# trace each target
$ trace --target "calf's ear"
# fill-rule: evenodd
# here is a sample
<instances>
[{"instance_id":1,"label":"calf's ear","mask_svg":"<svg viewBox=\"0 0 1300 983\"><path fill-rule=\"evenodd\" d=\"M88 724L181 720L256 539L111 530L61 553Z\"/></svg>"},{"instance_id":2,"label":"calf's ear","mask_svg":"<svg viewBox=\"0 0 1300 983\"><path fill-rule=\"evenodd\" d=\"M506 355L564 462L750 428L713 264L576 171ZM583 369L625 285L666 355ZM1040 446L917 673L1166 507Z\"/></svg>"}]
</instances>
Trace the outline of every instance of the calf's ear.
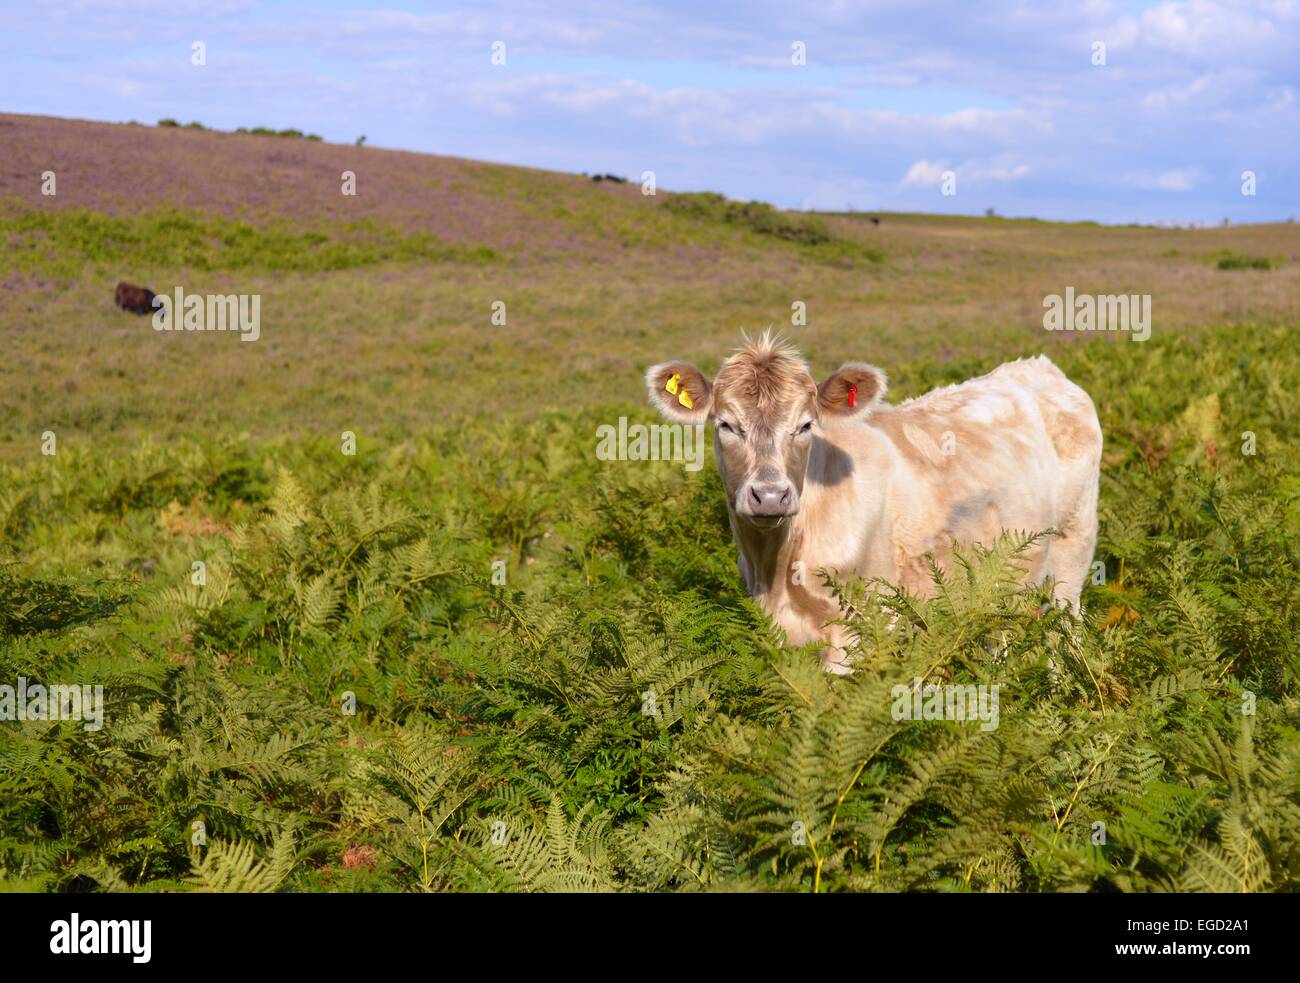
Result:
<instances>
[{"instance_id":1,"label":"calf's ear","mask_svg":"<svg viewBox=\"0 0 1300 983\"><path fill-rule=\"evenodd\" d=\"M692 364L679 361L669 361L652 366L645 375L650 401L666 419L685 424L703 424L710 414L712 401L712 383Z\"/></svg>"},{"instance_id":2,"label":"calf's ear","mask_svg":"<svg viewBox=\"0 0 1300 983\"><path fill-rule=\"evenodd\" d=\"M818 405L821 412L832 415L852 415L868 411L881 402L887 390L887 378L882 370L866 363L850 362L843 365L818 386Z\"/></svg>"}]
</instances>

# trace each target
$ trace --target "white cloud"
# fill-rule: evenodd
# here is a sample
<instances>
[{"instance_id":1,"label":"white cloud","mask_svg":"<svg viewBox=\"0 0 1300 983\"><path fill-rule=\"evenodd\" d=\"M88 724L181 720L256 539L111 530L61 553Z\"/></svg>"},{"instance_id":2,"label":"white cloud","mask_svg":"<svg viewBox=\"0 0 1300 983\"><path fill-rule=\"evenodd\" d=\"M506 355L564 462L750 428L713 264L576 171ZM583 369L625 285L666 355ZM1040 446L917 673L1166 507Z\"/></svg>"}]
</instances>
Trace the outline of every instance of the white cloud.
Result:
<instances>
[{"instance_id":1,"label":"white cloud","mask_svg":"<svg viewBox=\"0 0 1300 983\"><path fill-rule=\"evenodd\" d=\"M974 183L989 181L998 182L1014 181L1028 175L1030 171L1029 165L1023 163L1012 165L993 164L985 165L976 163L959 169L959 176L969 182Z\"/></svg>"},{"instance_id":2,"label":"white cloud","mask_svg":"<svg viewBox=\"0 0 1300 983\"><path fill-rule=\"evenodd\" d=\"M1149 190L1157 190L1179 192L1189 191L1195 188L1199 180L1199 172L1195 167L1186 169L1173 170L1156 173L1145 173L1127 176L1127 182L1136 187Z\"/></svg>"},{"instance_id":3,"label":"white cloud","mask_svg":"<svg viewBox=\"0 0 1300 983\"><path fill-rule=\"evenodd\" d=\"M1161 112L1184 106L1205 93L1211 83L1210 76L1202 76L1187 84L1170 86L1147 94L1143 100L1143 107L1152 111Z\"/></svg>"},{"instance_id":4,"label":"white cloud","mask_svg":"<svg viewBox=\"0 0 1300 983\"><path fill-rule=\"evenodd\" d=\"M911 165L901 182L903 186L927 188L939 185L946 171L955 173L961 185L1016 181L1030 174L1030 166L1024 162L1012 163L1003 159L989 161L969 160L954 168L942 159L933 163L923 158Z\"/></svg>"},{"instance_id":5,"label":"white cloud","mask_svg":"<svg viewBox=\"0 0 1300 983\"><path fill-rule=\"evenodd\" d=\"M894 88L909 88L921 85L925 82L923 75L913 72L879 72L842 80L846 86L864 86Z\"/></svg>"},{"instance_id":6,"label":"white cloud","mask_svg":"<svg viewBox=\"0 0 1300 983\"><path fill-rule=\"evenodd\" d=\"M902 180L902 184L906 186L931 187L938 185L941 181L945 172L950 169L945 161L939 161L932 163L927 160L923 159L917 161L911 166Z\"/></svg>"},{"instance_id":7,"label":"white cloud","mask_svg":"<svg viewBox=\"0 0 1300 983\"><path fill-rule=\"evenodd\" d=\"M99 80L99 84L114 95L124 98L129 98L137 96L145 90L145 86L140 82L132 80L116 78Z\"/></svg>"},{"instance_id":8,"label":"white cloud","mask_svg":"<svg viewBox=\"0 0 1300 983\"><path fill-rule=\"evenodd\" d=\"M1217 0L1167 0L1143 12L1141 19L1141 38L1151 46L1187 55L1223 54L1233 50L1269 44L1279 39L1278 30L1270 16L1282 20L1295 18L1296 11L1293 6L1289 11L1276 4L1255 4Z\"/></svg>"},{"instance_id":9,"label":"white cloud","mask_svg":"<svg viewBox=\"0 0 1300 983\"><path fill-rule=\"evenodd\" d=\"M1159 174L1155 180L1155 186L1160 189L1174 191L1189 191L1196 185L1196 177L1193 171L1179 170L1181 171L1170 171Z\"/></svg>"}]
</instances>

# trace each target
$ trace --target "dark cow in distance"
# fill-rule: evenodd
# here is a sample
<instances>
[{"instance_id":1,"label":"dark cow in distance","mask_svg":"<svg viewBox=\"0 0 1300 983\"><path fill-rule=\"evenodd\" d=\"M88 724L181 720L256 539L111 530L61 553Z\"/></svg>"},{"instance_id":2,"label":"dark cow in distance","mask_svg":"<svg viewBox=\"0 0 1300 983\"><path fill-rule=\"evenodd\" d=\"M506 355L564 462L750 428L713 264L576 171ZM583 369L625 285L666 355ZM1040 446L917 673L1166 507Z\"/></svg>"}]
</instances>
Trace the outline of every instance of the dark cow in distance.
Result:
<instances>
[{"instance_id":1,"label":"dark cow in distance","mask_svg":"<svg viewBox=\"0 0 1300 983\"><path fill-rule=\"evenodd\" d=\"M115 302L117 306L127 311L142 315L154 313L153 302L155 293L147 288L127 283L123 281L117 285L115 293Z\"/></svg>"}]
</instances>

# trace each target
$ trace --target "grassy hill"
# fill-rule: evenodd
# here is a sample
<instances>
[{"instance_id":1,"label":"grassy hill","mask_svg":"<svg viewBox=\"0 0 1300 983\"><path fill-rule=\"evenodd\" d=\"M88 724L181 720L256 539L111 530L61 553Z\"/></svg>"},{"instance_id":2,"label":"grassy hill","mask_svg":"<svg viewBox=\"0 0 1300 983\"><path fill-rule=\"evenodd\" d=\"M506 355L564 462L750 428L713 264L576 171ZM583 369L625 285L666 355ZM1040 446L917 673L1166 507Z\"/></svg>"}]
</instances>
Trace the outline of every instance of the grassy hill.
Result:
<instances>
[{"instance_id":1,"label":"grassy hill","mask_svg":"<svg viewBox=\"0 0 1300 983\"><path fill-rule=\"evenodd\" d=\"M67 437L159 437L221 429L301 437L344 429L397 436L439 419L488 413L516 417L619 400L640 402L641 373L653 361L682 356L711 368L746 330L785 325L820 372L857 357L883 365L907 391L913 361L964 360L971 366L1084 342L1080 335L1048 335L1041 327L1043 296L1064 291L1151 293L1157 336L1221 324L1293 325L1300 321L1300 227L1288 224L1193 231L888 215L875 227L863 216L743 216L730 222L725 208L676 208L670 191L644 197L639 186L419 154L208 131L0 116L6 163L0 174L0 241L5 242L0 326L10 346L0 372L0 411L12 422L0 439L0 457L24 456L31 436L54 426ZM121 278L163 291L261 294L263 332L255 345L227 337L161 335L112 306L112 288ZM1274 270L1220 271L1215 263L1228 254L1269 257ZM815 223L826 241L808 246L796 232ZM57 174L57 196L40 195L40 174ZM806 303L807 325L790 326L794 301ZM356 173L356 196L340 194L342 172ZM759 230L783 222L796 231L794 239ZM495 302L505 303L506 324L491 321ZM187 399L174 398L176 380L184 379Z\"/></svg>"},{"instance_id":2,"label":"grassy hill","mask_svg":"<svg viewBox=\"0 0 1300 983\"><path fill-rule=\"evenodd\" d=\"M723 199L462 160L247 134L0 116L0 419L0 679L105 687L102 728L71 720L0 720L0 888L23 890L897 890L1006 891L1295 890L1300 884L1300 353L1300 235L1292 224L1193 231L906 215L801 215ZM839 584L865 667L852 677L826 677L810 652L791 650L740 587L717 474L670 464L597 461L596 428L623 416L650 421L641 379L648 363L679 356L711 370L744 330L784 325L821 374L852 358L883 365L895 400L987 370L1003 359L1045 351L1096 399L1105 436L1097 574L1084 591L1085 619L1039 613L1042 591L1013 586L1019 536L970 554L927 600L853 582ZM121 278L161 291L260 294L261 339L156 330L111 303ZM1152 338L1044 332L1042 298L1072 285L1078 292L1151 294ZM894 719L892 688L919 679L1003 688L997 728ZM340 195L342 172L356 173L357 196ZM46 170L57 173L57 196L39 194ZM789 323L793 302L806 303L807 325Z\"/></svg>"}]
</instances>

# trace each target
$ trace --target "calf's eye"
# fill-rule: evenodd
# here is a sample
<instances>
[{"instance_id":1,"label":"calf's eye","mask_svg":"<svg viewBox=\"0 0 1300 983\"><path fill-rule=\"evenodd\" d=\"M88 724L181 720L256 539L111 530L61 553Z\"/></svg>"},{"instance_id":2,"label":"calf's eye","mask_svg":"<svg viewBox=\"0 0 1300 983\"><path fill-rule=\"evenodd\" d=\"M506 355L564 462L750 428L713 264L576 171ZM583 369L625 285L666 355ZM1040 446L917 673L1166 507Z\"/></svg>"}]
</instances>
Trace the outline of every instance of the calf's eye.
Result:
<instances>
[{"instance_id":1,"label":"calf's eye","mask_svg":"<svg viewBox=\"0 0 1300 983\"><path fill-rule=\"evenodd\" d=\"M797 432L799 434L805 434L810 432L813 425L813 421L808 421L801 426Z\"/></svg>"},{"instance_id":2,"label":"calf's eye","mask_svg":"<svg viewBox=\"0 0 1300 983\"><path fill-rule=\"evenodd\" d=\"M724 431L730 433L734 433L732 426L726 421L718 418L717 423L718 427Z\"/></svg>"}]
</instances>

